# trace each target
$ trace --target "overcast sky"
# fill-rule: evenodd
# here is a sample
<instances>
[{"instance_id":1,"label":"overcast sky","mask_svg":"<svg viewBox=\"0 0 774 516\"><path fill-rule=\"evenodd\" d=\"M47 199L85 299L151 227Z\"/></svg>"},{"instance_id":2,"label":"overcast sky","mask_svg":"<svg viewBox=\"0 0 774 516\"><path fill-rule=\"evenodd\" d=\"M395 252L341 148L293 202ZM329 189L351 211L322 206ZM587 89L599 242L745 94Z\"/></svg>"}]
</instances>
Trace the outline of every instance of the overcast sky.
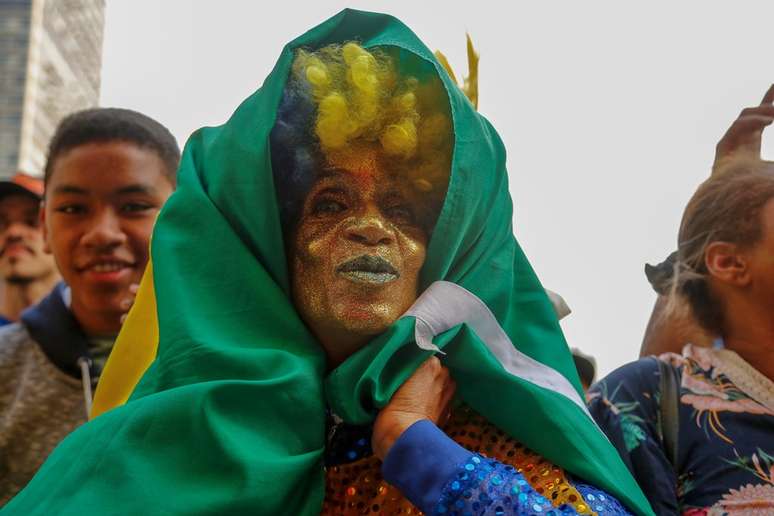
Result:
<instances>
[{"instance_id":1,"label":"overcast sky","mask_svg":"<svg viewBox=\"0 0 774 516\"><path fill-rule=\"evenodd\" d=\"M515 203L514 231L545 286L561 293L574 312L562 322L569 344L596 356L603 374L636 357L655 296L644 277L643 264L658 262L675 248L677 228L685 202L709 171L716 142L743 107L757 104L774 77L774 2L664 1L524 1L428 2L410 1L366 2L107 0L102 83L102 105L132 108L147 113L168 126L182 144L196 127L222 124L242 100L261 85L285 43L347 6L393 14L413 29L428 46L445 52L460 76L465 66L465 32L469 31L480 53L480 111L494 123L507 147L511 194ZM766 153L774 158L774 134L766 134Z\"/></svg>"}]
</instances>

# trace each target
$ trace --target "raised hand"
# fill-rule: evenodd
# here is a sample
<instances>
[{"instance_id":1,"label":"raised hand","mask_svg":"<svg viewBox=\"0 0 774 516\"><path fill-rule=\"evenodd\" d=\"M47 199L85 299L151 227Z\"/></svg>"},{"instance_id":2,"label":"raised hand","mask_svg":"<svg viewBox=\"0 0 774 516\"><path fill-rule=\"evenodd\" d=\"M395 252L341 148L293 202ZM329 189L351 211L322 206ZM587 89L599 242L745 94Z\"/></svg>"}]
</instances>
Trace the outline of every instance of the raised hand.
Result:
<instances>
[{"instance_id":1,"label":"raised hand","mask_svg":"<svg viewBox=\"0 0 774 516\"><path fill-rule=\"evenodd\" d=\"M720 172L729 161L740 159L763 162L761 158L761 141L763 130L774 121L774 83L766 93L758 106L745 108L717 144L715 160L713 167L713 174Z\"/></svg>"}]
</instances>

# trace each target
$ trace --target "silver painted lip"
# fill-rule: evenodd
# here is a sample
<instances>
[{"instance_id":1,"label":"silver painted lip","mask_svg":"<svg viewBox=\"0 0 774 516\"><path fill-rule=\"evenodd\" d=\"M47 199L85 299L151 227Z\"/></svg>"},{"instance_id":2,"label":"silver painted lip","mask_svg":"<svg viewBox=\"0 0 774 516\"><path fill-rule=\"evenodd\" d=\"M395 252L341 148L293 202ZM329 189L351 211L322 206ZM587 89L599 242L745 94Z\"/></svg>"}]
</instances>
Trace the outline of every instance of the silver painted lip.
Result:
<instances>
[{"instance_id":1,"label":"silver painted lip","mask_svg":"<svg viewBox=\"0 0 774 516\"><path fill-rule=\"evenodd\" d=\"M395 280L399 278L400 274L394 266L388 261L382 257L371 255L362 255L345 262L341 264L336 268L336 272L350 280L358 283L379 284L384 284Z\"/></svg>"},{"instance_id":2,"label":"silver painted lip","mask_svg":"<svg viewBox=\"0 0 774 516\"><path fill-rule=\"evenodd\" d=\"M353 271L351 272L341 272L340 275L350 280L358 283L377 284L385 284L395 280L399 277L398 276L390 273L377 273L362 271Z\"/></svg>"}]
</instances>

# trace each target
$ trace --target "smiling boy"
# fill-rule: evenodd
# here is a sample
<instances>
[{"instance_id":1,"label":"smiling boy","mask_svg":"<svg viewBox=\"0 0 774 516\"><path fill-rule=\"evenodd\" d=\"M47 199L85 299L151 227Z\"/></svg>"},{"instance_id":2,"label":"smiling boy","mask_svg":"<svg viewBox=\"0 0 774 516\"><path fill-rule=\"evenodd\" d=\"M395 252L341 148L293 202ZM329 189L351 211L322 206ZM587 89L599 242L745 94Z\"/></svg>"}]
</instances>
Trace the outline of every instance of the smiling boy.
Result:
<instances>
[{"instance_id":1,"label":"smiling boy","mask_svg":"<svg viewBox=\"0 0 774 516\"><path fill-rule=\"evenodd\" d=\"M131 286L138 283L148 260L150 237L157 214L173 190L180 153L174 137L164 126L144 115L130 110L97 108L76 113L63 120L52 139L45 171L45 196L41 219L46 250L52 254L64 280L42 301L22 314L20 323L9 325L0 332L0 417L0 506L22 489L59 441L86 420L91 393L120 328L121 320L132 300Z\"/></svg>"}]
</instances>

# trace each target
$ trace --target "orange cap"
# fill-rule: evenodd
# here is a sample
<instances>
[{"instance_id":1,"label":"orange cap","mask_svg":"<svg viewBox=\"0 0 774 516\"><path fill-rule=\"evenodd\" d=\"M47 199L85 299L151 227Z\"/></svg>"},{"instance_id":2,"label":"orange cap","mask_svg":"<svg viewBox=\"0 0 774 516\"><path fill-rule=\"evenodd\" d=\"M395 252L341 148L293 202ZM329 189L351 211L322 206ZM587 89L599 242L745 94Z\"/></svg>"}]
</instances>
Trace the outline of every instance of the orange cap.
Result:
<instances>
[{"instance_id":1,"label":"orange cap","mask_svg":"<svg viewBox=\"0 0 774 516\"><path fill-rule=\"evenodd\" d=\"M38 199L42 199L44 191L44 182L40 179L21 172L18 172L9 179L4 181L0 181L0 198L12 194L25 194L34 196Z\"/></svg>"}]
</instances>

